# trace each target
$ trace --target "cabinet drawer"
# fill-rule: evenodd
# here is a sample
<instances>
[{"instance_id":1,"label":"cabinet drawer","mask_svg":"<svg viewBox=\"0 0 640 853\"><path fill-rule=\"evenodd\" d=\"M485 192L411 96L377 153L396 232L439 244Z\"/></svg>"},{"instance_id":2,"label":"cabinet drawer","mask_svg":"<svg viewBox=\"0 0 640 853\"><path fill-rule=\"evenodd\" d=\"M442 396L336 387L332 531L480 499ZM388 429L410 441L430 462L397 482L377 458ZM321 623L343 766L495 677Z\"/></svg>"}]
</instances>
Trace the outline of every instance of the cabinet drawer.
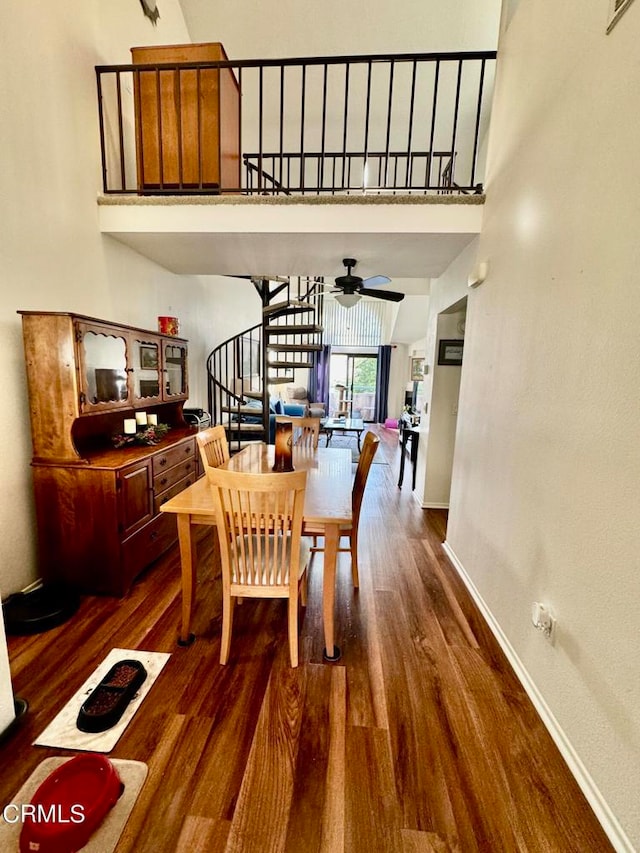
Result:
<instances>
[{"instance_id":1,"label":"cabinet drawer","mask_svg":"<svg viewBox=\"0 0 640 853\"><path fill-rule=\"evenodd\" d=\"M156 496L164 492L179 481L190 475L195 482L196 462L195 457L191 457L168 469L164 470L155 477L153 482L154 492Z\"/></svg>"},{"instance_id":2,"label":"cabinet drawer","mask_svg":"<svg viewBox=\"0 0 640 853\"><path fill-rule=\"evenodd\" d=\"M133 578L171 546L177 540L177 529L175 517L168 513L161 513L137 532L122 543L123 594L126 592Z\"/></svg>"},{"instance_id":3,"label":"cabinet drawer","mask_svg":"<svg viewBox=\"0 0 640 853\"><path fill-rule=\"evenodd\" d=\"M195 471L192 471L190 475L180 480L165 491L156 495L154 501L154 512L159 514L161 505L195 482L197 478Z\"/></svg>"},{"instance_id":4,"label":"cabinet drawer","mask_svg":"<svg viewBox=\"0 0 640 853\"><path fill-rule=\"evenodd\" d=\"M195 456L195 439L189 439L176 446L154 455L152 459L153 471L154 478L175 465L184 460Z\"/></svg>"}]
</instances>

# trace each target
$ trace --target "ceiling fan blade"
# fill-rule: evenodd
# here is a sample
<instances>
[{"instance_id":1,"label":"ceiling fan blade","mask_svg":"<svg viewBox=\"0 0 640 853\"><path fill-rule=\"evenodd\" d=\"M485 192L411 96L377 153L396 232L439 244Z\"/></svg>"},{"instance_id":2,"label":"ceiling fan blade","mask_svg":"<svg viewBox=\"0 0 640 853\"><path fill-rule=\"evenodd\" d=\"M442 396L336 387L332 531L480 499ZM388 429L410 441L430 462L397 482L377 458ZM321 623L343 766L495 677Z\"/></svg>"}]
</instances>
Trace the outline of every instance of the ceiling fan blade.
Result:
<instances>
[{"instance_id":1,"label":"ceiling fan blade","mask_svg":"<svg viewBox=\"0 0 640 853\"><path fill-rule=\"evenodd\" d=\"M377 275L370 277L366 278L363 282L364 286L368 287L391 283L391 279L389 277L382 275Z\"/></svg>"},{"instance_id":2,"label":"ceiling fan blade","mask_svg":"<svg viewBox=\"0 0 640 853\"><path fill-rule=\"evenodd\" d=\"M384 290L366 288L362 287L357 291L363 296L368 296L382 299L390 301L399 302L403 300L405 296L405 294L397 292Z\"/></svg>"}]
</instances>

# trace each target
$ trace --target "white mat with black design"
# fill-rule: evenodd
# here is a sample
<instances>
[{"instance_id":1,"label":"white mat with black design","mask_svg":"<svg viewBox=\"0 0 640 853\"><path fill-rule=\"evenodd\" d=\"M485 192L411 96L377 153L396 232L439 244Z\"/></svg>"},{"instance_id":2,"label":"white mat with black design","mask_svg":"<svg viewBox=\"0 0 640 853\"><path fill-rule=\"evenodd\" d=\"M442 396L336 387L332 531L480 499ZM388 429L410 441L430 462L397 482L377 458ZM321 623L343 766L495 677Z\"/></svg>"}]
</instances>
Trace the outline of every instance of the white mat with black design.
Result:
<instances>
[{"instance_id":1,"label":"white mat with black design","mask_svg":"<svg viewBox=\"0 0 640 853\"><path fill-rule=\"evenodd\" d=\"M113 649L82 686L35 741L33 745L67 749L107 753L112 750L141 704L168 660L171 654L135 650ZM147 677L117 724L104 732L96 733L86 733L77 728L78 713L83 703L112 667L118 662L127 659L133 659L141 662L146 669Z\"/></svg>"}]
</instances>

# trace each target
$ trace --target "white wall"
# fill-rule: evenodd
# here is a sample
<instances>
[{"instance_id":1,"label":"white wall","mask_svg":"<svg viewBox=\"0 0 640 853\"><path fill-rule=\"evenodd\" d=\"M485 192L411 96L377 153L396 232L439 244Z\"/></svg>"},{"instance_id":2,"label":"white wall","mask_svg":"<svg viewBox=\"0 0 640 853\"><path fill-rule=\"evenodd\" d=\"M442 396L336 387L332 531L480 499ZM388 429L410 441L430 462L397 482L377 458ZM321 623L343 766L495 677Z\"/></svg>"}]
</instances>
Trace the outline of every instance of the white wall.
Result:
<instances>
[{"instance_id":1,"label":"white wall","mask_svg":"<svg viewBox=\"0 0 640 853\"><path fill-rule=\"evenodd\" d=\"M424 413L424 403L421 417L427 421L427 435L426 458L424 462L424 487L421 498L421 506L426 507L445 508L449 506L452 471L453 464L459 395L462 367L455 365L438 365L439 340L464 338L458 329L458 325L465 315L463 311L455 313L441 313L437 319L435 350L430 350L431 391L428 412Z\"/></svg>"},{"instance_id":2,"label":"white wall","mask_svg":"<svg viewBox=\"0 0 640 853\"><path fill-rule=\"evenodd\" d=\"M475 266L478 247L477 238L468 246L439 278L432 280L428 317L425 324L426 336L424 342L425 362L429 369L423 384L419 445L416 467L416 497L423 507L448 505L449 498L454 437L451 420L458 421L451 413L453 400L457 397L461 372L459 368L437 365L438 339L448 335L452 338L461 336L456 330L459 316L442 314L468 296L467 282L470 270ZM440 322L442 334L438 334ZM437 375L440 383L434 383ZM465 366L467 357L465 344ZM426 402L427 412L423 411Z\"/></svg>"},{"instance_id":3,"label":"white wall","mask_svg":"<svg viewBox=\"0 0 640 853\"><path fill-rule=\"evenodd\" d=\"M0 738L15 718L14 699L10 675L9 663L5 635L4 620L0 618Z\"/></svg>"},{"instance_id":4,"label":"white wall","mask_svg":"<svg viewBox=\"0 0 640 853\"><path fill-rule=\"evenodd\" d=\"M426 6L423 0L406 0L401 4L393 4L383 0L371 0L365 6L352 0L329 0L320 7L314 0L267 0L258 4L249 0L180 0L193 41L222 41L231 59L264 57L342 55L397 52L476 50L489 50L495 48L500 3L493 0L479 4L476 0L460 0L455 5L445 0L433 0Z\"/></svg>"},{"instance_id":5,"label":"white wall","mask_svg":"<svg viewBox=\"0 0 640 853\"><path fill-rule=\"evenodd\" d=\"M0 29L0 212L3 226L0 230L0 359L4 367L5 406L3 413L4 438L11 450L0 455L0 473L5 497L0 508L0 585L5 596L26 586L37 577L35 529L30 466L31 446L19 309L71 311L154 329L158 314L174 313L181 319L181 332L190 339L193 404L205 403L203 356L218 342L259 319L259 301L254 320L241 324L252 307L247 300L234 300L231 296L248 283L224 279L209 280L175 276L98 232L96 198L101 186L95 64L129 62L129 47L139 44L189 41L178 0L163 0L157 28L145 17L137 0L63 0L54 4L13 4Z\"/></svg>"},{"instance_id":6,"label":"white wall","mask_svg":"<svg viewBox=\"0 0 640 853\"><path fill-rule=\"evenodd\" d=\"M632 5L609 36L605 35L609 3L598 0L520 0L499 50L500 62L489 149L487 199L477 257L490 261L487 281L470 293L457 440L447 541L547 709L573 766L600 815L616 839L617 849L629 849L612 811L633 844L640 847L640 642L640 456L639 249L640 115L638 111L640 2ZM559 619L556 646L552 646L531 626L530 609L534 600L550 603Z\"/></svg>"}]
</instances>

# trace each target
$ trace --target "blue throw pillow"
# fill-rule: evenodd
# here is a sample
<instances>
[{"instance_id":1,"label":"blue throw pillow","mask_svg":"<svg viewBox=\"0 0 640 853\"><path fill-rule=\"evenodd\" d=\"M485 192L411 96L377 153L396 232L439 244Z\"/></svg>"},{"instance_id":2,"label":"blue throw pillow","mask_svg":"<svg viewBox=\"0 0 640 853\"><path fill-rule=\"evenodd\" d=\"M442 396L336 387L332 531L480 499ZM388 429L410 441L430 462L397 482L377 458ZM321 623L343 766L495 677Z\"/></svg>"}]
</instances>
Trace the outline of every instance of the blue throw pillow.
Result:
<instances>
[{"instance_id":1,"label":"blue throw pillow","mask_svg":"<svg viewBox=\"0 0 640 853\"><path fill-rule=\"evenodd\" d=\"M278 399L275 403L275 407L274 407L276 416L277 415L281 415L285 414L284 405L282 401L283 400Z\"/></svg>"}]
</instances>

